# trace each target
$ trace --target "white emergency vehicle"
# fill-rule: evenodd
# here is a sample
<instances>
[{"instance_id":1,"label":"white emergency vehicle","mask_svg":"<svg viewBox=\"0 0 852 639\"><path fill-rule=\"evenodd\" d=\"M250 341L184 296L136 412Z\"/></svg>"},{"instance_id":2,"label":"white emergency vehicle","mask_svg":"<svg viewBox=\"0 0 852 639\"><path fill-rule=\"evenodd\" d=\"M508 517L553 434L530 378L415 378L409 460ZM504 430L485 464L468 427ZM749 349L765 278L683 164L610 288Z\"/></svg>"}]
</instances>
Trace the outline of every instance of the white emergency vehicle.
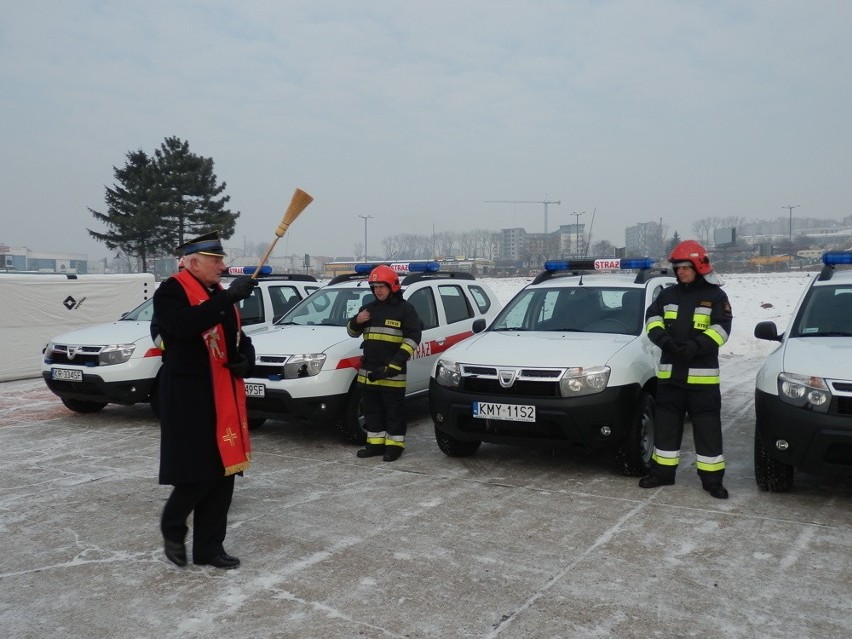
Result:
<instances>
[{"instance_id":1,"label":"white emergency vehicle","mask_svg":"<svg viewBox=\"0 0 852 639\"><path fill-rule=\"evenodd\" d=\"M153 305L153 296L114 322L93 325L54 337L44 348L41 373L49 389L60 398L66 407L76 412L87 413L99 411L109 403L127 405L149 402L154 413L158 414L157 378L162 362L162 350L153 343L150 333ZM314 276L295 274L272 275L270 267L264 267L251 297L237 303L245 333L250 335L269 326L320 286ZM251 274L254 268L232 267L227 276ZM222 281L226 289L229 281L226 275Z\"/></svg>"},{"instance_id":2,"label":"white emergency vehicle","mask_svg":"<svg viewBox=\"0 0 852 639\"><path fill-rule=\"evenodd\" d=\"M486 331L446 351L437 361L430 385L430 407L438 446L448 456L469 456L478 450L482 442L502 444L531 444L552 447L580 445L593 449L615 448L620 471L631 476L645 474L653 447L654 405L659 349L650 342L644 329L645 309L664 287L676 284L670 268L654 269L650 258L549 261L533 282L516 294Z\"/></svg>"},{"instance_id":3,"label":"white emergency vehicle","mask_svg":"<svg viewBox=\"0 0 852 639\"><path fill-rule=\"evenodd\" d=\"M256 362L251 378L245 378L250 427L257 428L268 419L306 418L321 424L336 424L346 441L364 442L365 434L360 423L360 403L355 380L361 359L361 339L350 337L346 329L347 321L356 314L361 306L374 299L366 278L377 264L358 264L353 273L339 275L298 305L271 328L252 337L256 353ZM497 314L501 305L493 291L469 273L440 271L438 262L388 263L400 274L403 297L415 307L423 327L421 343L407 366L407 398L421 396L428 392L430 372L437 357L452 345L482 330Z\"/></svg>"},{"instance_id":4,"label":"white emergency vehicle","mask_svg":"<svg viewBox=\"0 0 852 639\"><path fill-rule=\"evenodd\" d=\"M768 355L756 377L755 400L756 423L754 453L755 476L758 487L763 491L784 492L792 489L795 469L816 473L852 476L852 270L835 268L839 265L852 265L852 252L827 252L822 257L824 266L807 287L796 306L788 330L780 336L773 321L758 322L753 332L756 338L781 342L778 348Z\"/></svg>"}]
</instances>

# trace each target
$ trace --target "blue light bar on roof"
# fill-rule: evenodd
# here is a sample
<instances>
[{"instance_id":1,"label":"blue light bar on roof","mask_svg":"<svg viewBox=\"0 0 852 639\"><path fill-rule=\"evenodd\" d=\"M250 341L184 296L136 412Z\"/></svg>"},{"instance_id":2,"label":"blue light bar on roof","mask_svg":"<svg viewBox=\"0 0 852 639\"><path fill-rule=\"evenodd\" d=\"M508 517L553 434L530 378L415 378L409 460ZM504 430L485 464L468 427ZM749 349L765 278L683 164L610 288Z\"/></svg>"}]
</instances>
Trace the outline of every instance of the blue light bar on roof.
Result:
<instances>
[{"instance_id":1,"label":"blue light bar on roof","mask_svg":"<svg viewBox=\"0 0 852 639\"><path fill-rule=\"evenodd\" d=\"M852 264L852 251L837 251L835 252L827 252L822 255L822 260L825 265Z\"/></svg>"},{"instance_id":2,"label":"blue light bar on roof","mask_svg":"<svg viewBox=\"0 0 852 639\"><path fill-rule=\"evenodd\" d=\"M388 266L396 272L402 274L420 272L437 272L440 268L440 264L436 261L431 261L427 262L402 262L380 263L360 263L355 265L355 273L362 275L367 275L377 266L384 264Z\"/></svg>"},{"instance_id":3,"label":"blue light bar on roof","mask_svg":"<svg viewBox=\"0 0 852 639\"><path fill-rule=\"evenodd\" d=\"M228 268L228 275L252 275L258 269L254 266L233 266ZM258 274L259 276L270 275L272 274L272 267L268 265L263 265Z\"/></svg>"},{"instance_id":4,"label":"blue light bar on roof","mask_svg":"<svg viewBox=\"0 0 852 639\"><path fill-rule=\"evenodd\" d=\"M429 262L411 262L407 265L408 267L408 271L412 273L419 272L437 272L440 268L440 264L436 261L431 261Z\"/></svg>"},{"instance_id":5,"label":"blue light bar on roof","mask_svg":"<svg viewBox=\"0 0 852 639\"><path fill-rule=\"evenodd\" d=\"M651 268L655 261L651 258L645 257L643 258L593 258L573 260L548 260L544 265L544 270L552 272L570 270L618 270L641 269Z\"/></svg>"}]
</instances>

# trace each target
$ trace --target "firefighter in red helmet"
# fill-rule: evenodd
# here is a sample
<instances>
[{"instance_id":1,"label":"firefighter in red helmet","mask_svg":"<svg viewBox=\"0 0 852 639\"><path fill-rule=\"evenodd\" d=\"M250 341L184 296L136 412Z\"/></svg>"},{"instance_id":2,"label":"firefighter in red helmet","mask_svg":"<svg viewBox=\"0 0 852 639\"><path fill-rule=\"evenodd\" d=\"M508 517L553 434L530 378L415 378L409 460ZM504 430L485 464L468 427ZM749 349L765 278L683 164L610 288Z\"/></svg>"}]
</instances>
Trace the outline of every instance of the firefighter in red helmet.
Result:
<instances>
[{"instance_id":1,"label":"firefighter in red helmet","mask_svg":"<svg viewBox=\"0 0 852 639\"><path fill-rule=\"evenodd\" d=\"M363 336L361 365L356 379L361 393L361 405L367 428L367 442L365 447L357 452L358 457L363 458L381 455L385 461L394 461L400 457L405 446L406 423L403 407L406 387L406 362L414 353L421 339L421 322L414 307L403 298L397 273L388 265L378 265L369 273L368 281L375 299L362 306L357 314L347 322L347 331L351 337Z\"/></svg>"},{"instance_id":2,"label":"firefighter in red helmet","mask_svg":"<svg viewBox=\"0 0 852 639\"><path fill-rule=\"evenodd\" d=\"M720 287L722 282L713 271L705 247L693 240L687 240L676 245L669 256L678 284L662 290L646 311L646 331L651 341L661 349L656 400L656 420L650 473L639 481L639 487L648 488L674 484L678 465L685 417L688 413L692 423L696 454L697 471L705 490L715 498L726 499L729 495L722 483L725 466L722 446L721 405L718 350L728 340L731 329L732 311L726 294Z\"/></svg>"}]
</instances>

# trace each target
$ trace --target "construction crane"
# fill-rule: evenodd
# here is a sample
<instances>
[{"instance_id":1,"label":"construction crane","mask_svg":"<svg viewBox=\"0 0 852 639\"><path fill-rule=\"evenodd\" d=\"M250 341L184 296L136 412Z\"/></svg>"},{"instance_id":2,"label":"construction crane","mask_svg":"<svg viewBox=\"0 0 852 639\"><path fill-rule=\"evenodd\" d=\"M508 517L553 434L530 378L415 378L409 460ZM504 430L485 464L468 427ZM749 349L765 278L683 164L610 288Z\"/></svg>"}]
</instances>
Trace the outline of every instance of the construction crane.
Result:
<instances>
[{"instance_id":1,"label":"construction crane","mask_svg":"<svg viewBox=\"0 0 852 639\"><path fill-rule=\"evenodd\" d=\"M546 199L543 201L527 201L505 200L487 200L483 203L513 203L536 204L544 204L544 233L547 234L548 230L548 205L552 204L561 205L561 201L550 201ZM548 198L546 194L544 198Z\"/></svg>"}]
</instances>

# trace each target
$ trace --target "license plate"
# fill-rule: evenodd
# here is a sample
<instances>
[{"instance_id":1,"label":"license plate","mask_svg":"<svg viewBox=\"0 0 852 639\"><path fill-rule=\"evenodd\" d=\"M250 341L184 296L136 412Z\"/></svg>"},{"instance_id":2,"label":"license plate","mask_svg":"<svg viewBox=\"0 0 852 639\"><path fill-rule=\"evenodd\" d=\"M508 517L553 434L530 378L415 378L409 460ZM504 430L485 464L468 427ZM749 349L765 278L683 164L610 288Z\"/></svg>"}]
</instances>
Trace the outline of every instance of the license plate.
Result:
<instances>
[{"instance_id":1,"label":"license plate","mask_svg":"<svg viewBox=\"0 0 852 639\"><path fill-rule=\"evenodd\" d=\"M473 402L473 418L513 421L535 422L536 407L532 405L522 405L506 404L483 402Z\"/></svg>"},{"instance_id":2,"label":"license plate","mask_svg":"<svg viewBox=\"0 0 852 639\"><path fill-rule=\"evenodd\" d=\"M74 369L52 368L51 371L51 376L54 380L82 382L83 380L83 376L82 371Z\"/></svg>"},{"instance_id":3,"label":"license plate","mask_svg":"<svg viewBox=\"0 0 852 639\"><path fill-rule=\"evenodd\" d=\"M249 383L245 383L246 396L251 397L257 397L261 398L265 397L265 384Z\"/></svg>"}]
</instances>

